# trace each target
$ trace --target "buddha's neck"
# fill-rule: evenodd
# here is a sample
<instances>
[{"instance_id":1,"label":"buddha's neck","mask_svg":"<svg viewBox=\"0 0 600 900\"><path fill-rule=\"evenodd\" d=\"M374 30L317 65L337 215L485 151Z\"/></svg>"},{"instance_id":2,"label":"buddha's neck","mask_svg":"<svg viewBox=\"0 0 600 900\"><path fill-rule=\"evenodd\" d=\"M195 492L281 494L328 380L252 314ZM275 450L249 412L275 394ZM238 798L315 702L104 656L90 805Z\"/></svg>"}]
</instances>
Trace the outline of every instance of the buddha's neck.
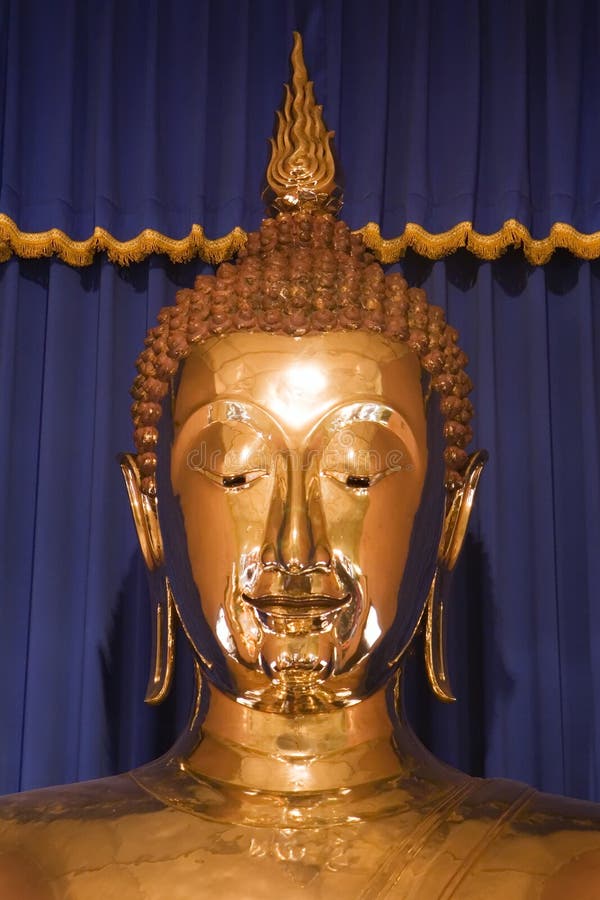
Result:
<instances>
[{"instance_id":1,"label":"buddha's neck","mask_svg":"<svg viewBox=\"0 0 600 900\"><path fill-rule=\"evenodd\" d=\"M450 770L430 755L417 739L398 709L399 701L390 687L351 707L330 712L297 716L259 711L242 705L211 688L208 709L201 725L201 737L189 754L184 752L186 768L200 775L249 790L290 791L325 791L358 786L396 776L403 777L419 776L437 780L447 778Z\"/></svg>"}]
</instances>

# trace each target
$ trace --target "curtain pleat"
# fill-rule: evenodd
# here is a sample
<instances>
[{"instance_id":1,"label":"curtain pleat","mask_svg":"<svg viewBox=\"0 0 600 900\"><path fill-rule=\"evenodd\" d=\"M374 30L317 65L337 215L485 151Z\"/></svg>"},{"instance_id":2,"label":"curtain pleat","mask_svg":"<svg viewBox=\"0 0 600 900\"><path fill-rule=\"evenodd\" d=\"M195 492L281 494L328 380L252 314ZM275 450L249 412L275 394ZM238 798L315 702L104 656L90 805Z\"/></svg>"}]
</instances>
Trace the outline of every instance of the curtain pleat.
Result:
<instances>
[{"instance_id":1,"label":"curtain pleat","mask_svg":"<svg viewBox=\"0 0 600 900\"><path fill-rule=\"evenodd\" d=\"M557 596L557 610L561 631L560 651L562 712L565 749L565 776L574 786L573 791L580 792L588 781L590 764L597 739L595 732L597 727L593 716L578 718L574 713L570 699L577 685L581 706L593 711L596 693L591 675L596 668L598 630L595 626L593 608L597 599L600 568L594 542L598 537L598 519L600 508L598 453L598 409L595 383L598 379L597 360L597 333L589 330L591 305L598 300L597 278L589 279L589 273L584 270L579 273L583 289L576 299L562 292L553 296L549 308L549 366L552 385L552 452L555 486L555 572ZM585 286L591 293L586 297Z\"/></svg>"}]
</instances>

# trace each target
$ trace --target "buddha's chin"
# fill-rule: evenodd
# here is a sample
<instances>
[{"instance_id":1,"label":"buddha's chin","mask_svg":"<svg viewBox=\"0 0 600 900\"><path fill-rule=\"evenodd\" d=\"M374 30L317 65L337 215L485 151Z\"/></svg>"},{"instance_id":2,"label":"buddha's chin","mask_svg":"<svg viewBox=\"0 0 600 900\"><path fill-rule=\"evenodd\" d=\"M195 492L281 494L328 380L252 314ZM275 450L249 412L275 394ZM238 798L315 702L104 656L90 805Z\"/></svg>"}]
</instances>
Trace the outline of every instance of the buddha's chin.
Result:
<instances>
[{"instance_id":1,"label":"buddha's chin","mask_svg":"<svg viewBox=\"0 0 600 900\"><path fill-rule=\"evenodd\" d=\"M347 687L345 678L335 677L335 648L331 642L331 634L318 636L311 635L292 642L264 641L259 657L262 677L260 687L241 691L236 698L240 703L265 711L295 714L324 712L359 702Z\"/></svg>"},{"instance_id":2,"label":"buddha's chin","mask_svg":"<svg viewBox=\"0 0 600 900\"><path fill-rule=\"evenodd\" d=\"M360 683L360 673L364 659L354 660L354 666L345 657L334 622L325 623L309 618L286 619L285 626L279 621L277 631L265 625L262 631L259 651L253 666L245 666L245 676L240 672L242 684L238 683L240 689L236 699L242 704L269 711L298 713L321 712L354 704L361 699L354 690ZM248 679L248 668L254 673Z\"/></svg>"},{"instance_id":3,"label":"buddha's chin","mask_svg":"<svg viewBox=\"0 0 600 900\"><path fill-rule=\"evenodd\" d=\"M333 671L335 656L335 645L331 629L316 630L307 623L298 622L292 625L293 630L282 633L265 631L259 655L259 664L271 682L300 689L304 686L308 688L324 682L330 677Z\"/></svg>"}]
</instances>

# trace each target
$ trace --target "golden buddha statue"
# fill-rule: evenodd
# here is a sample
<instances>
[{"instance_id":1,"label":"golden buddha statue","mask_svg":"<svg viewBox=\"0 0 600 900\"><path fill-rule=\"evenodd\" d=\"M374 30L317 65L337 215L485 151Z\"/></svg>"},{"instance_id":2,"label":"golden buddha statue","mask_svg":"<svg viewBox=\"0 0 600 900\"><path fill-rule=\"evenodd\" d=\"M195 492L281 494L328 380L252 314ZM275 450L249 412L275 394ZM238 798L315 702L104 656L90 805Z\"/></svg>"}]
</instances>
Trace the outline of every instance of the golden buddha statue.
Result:
<instances>
[{"instance_id":1,"label":"golden buddha statue","mask_svg":"<svg viewBox=\"0 0 600 900\"><path fill-rule=\"evenodd\" d=\"M514 781L471 778L434 759L415 737L402 712L402 665L416 632L424 630L428 679L439 698L452 700L444 653L444 595L463 540L485 453L466 454L471 410L466 360L444 315L398 274L387 275L335 213L338 200L330 142L304 68L300 38L295 36L292 89L287 89L268 173L274 211L236 259L182 291L148 335L133 390L136 451L122 463L155 608L155 646L147 700L158 703L169 689L173 668L175 624L179 622L194 651L198 689L188 728L167 756L125 775L6 798L0 804L0 897L18 900L188 900L192 898L420 898L595 898L600 896L600 809L593 804L545 795Z\"/></svg>"}]
</instances>

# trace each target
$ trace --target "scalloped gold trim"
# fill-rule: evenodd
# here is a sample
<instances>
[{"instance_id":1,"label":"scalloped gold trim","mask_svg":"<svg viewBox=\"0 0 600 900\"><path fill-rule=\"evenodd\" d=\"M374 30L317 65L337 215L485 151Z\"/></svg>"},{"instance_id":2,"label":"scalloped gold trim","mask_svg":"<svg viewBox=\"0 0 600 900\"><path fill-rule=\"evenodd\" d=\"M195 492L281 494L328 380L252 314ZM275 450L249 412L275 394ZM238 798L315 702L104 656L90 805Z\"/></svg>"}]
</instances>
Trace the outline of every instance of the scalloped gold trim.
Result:
<instances>
[{"instance_id":1,"label":"scalloped gold trim","mask_svg":"<svg viewBox=\"0 0 600 900\"><path fill-rule=\"evenodd\" d=\"M499 231L486 235L475 231L471 222L461 222L446 232L435 234L430 233L415 223L408 223L402 234L390 239L382 238L378 224L370 222L358 230L365 244L382 263L393 263L403 256L409 247L418 253L431 259L439 259L463 247L479 258L486 260L498 259L509 247L521 247L527 260L534 265L543 265L548 261L556 249L563 248L583 259L591 260L600 257L600 232L583 234L567 223L557 222L552 225L549 235L542 239L533 239L526 226L514 219L508 219Z\"/></svg>"},{"instance_id":2,"label":"scalloped gold trim","mask_svg":"<svg viewBox=\"0 0 600 900\"><path fill-rule=\"evenodd\" d=\"M25 259L56 255L69 265L77 267L91 264L96 253L105 251L111 261L123 266L142 260L152 253L166 254L173 262L186 262L197 256L213 264L217 264L235 255L245 244L248 234L238 226L222 237L215 239L205 238L203 227L194 223L188 236L179 240L171 238L152 229L146 229L130 240L120 242L104 229L97 226L90 238L76 242L59 229L33 233L22 232L11 218L0 213L0 263L7 260L14 254ZM536 266L545 264L556 249L565 248L578 257L589 260L600 257L600 232L583 234L567 223L555 222L547 238L533 239L529 230L515 219L508 219L499 231L486 236L474 230L471 222L462 222L445 232L434 235L415 223L408 223L401 235L388 239L383 238L376 223L368 223L356 232L362 236L365 243L382 263L394 263L410 248L429 259L439 259L463 247L481 259L490 260L498 258L510 247L521 247L528 261Z\"/></svg>"},{"instance_id":3,"label":"scalloped gold trim","mask_svg":"<svg viewBox=\"0 0 600 900\"><path fill-rule=\"evenodd\" d=\"M111 261L123 266L140 261L153 253L165 254L174 262L186 262L197 256L214 264L230 258L244 246L247 236L245 231L237 227L222 237L215 239L205 238L203 227L194 223L188 236L181 239L173 239L152 229L145 229L132 239L125 241L119 241L103 228L97 227L87 240L75 241L57 227L47 231L32 233L22 232L13 220L4 214L0 214L0 262L6 261L13 254L25 258L35 258L56 255L69 265L77 267L91 264L96 253L105 251Z\"/></svg>"}]
</instances>

